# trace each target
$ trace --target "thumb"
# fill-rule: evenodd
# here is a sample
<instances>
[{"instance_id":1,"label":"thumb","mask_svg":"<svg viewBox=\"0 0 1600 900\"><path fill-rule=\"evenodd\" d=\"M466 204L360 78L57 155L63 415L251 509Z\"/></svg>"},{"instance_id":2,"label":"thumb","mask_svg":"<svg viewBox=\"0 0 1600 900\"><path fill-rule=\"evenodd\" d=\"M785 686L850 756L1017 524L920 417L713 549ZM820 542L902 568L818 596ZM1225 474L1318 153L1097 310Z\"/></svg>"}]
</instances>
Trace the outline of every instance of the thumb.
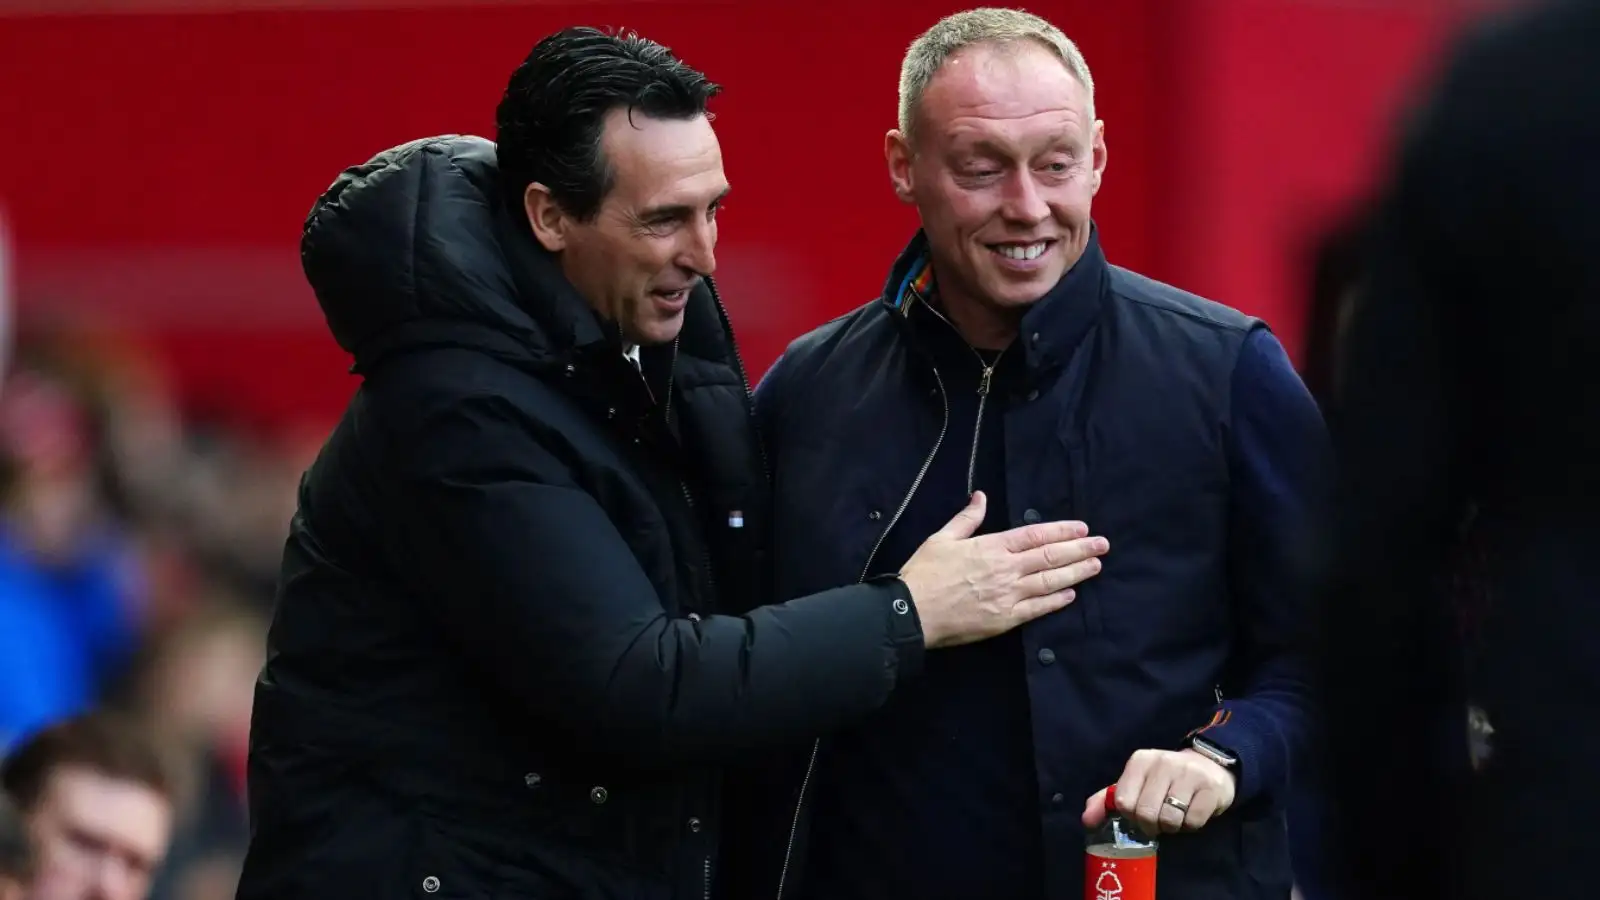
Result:
<instances>
[{"instance_id":1,"label":"thumb","mask_svg":"<svg viewBox=\"0 0 1600 900\"><path fill-rule=\"evenodd\" d=\"M1107 816L1106 807L1106 801L1107 789L1102 789L1088 799L1082 818L1084 826L1091 829L1099 827L1105 820Z\"/></svg>"},{"instance_id":2,"label":"thumb","mask_svg":"<svg viewBox=\"0 0 1600 900\"><path fill-rule=\"evenodd\" d=\"M969 539L981 526L986 514L986 497L982 491L975 491L965 507L932 537L942 540L951 541Z\"/></svg>"}]
</instances>

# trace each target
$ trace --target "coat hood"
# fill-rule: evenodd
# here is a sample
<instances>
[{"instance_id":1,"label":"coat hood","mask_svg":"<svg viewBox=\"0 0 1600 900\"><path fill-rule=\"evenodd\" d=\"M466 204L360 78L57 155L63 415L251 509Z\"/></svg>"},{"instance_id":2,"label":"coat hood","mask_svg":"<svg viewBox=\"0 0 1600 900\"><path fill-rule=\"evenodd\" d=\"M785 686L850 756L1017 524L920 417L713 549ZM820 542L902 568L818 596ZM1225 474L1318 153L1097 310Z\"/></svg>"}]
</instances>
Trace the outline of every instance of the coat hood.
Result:
<instances>
[{"instance_id":1,"label":"coat hood","mask_svg":"<svg viewBox=\"0 0 1600 900\"><path fill-rule=\"evenodd\" d=\"M555 262L509 214L502 199L494 143L481 137L450 135L412 141L382 152L364 164L345 170L316 202L306 222L301 244L302 266L337 343L354 357L359 370L391 352L430 346L469 346L523 363L549 363L579 347L606 340L599 320L560 274Z\"/></svg>"}]
</instances>

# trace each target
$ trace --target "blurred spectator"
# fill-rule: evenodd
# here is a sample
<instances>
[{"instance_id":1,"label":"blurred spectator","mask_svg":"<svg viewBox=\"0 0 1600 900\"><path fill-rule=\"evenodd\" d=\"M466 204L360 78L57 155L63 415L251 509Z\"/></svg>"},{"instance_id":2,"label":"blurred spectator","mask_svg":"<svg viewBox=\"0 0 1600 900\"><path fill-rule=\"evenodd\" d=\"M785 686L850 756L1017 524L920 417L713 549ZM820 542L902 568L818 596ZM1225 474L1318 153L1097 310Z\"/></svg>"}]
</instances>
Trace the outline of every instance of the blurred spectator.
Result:
<instances>
[{"instance_id":1,"label":"blurred spectator","mask_svg":"<svg viewBox=\"0 0 1600 900\"><path fill-rule=\"evenodd\" d=\"M1375 222L1370 269L1343 347L1335 431L1343 469L1324 628L1330 796L1338 799L1330 820L1345 898L1412 898L1593 897L1591 810L1600 809L1600 730L1593 726L1600 683L1594 636L1600 633L1600 580L1592 563L1600 532L1600 264L1599 67L1600 4L1560 2L1521 12L1458 45L1439 86L1414 122Z\"/></svg>"},{"instance_id":2,"label":"blurred spectator","mask_svg":"<svg viewBox=\"0 0 1600 900\"><path fill-rule=\"evenodd\" d=\"M33 876L34 862L33 846L21 813L7 795L0 793L0 900L23 900L24 892Z\"/></svg>"},{"instance_id":3,"label":"blurred spectator","mask_svg":"<svg viewBox=\"0 0 1600 900\"><path fill-rule=\"evenodd\" d=\"M38 851L37 869L29 894L30 900L143 900L148 894L151 877L166 855L172 824L172 784L167 765L154 739L134 721L105 713L93 713L49 726L23 743L0 767L0 783L24 815Z\"/></svg>"},{"instance_id":4,"label":"blurred spectator","mask_svg":"<svg viewBox=\"0 0 1600 900\"><path fill-rule=\"evenodd\" d=\"M83 710L99 695L99 685L117 670L133 642L136 586L130 559L100 499L92 467L92 444L86 411L63 383L40 372L14 372L0 392L0 457L6 466L4 492L0 499L0 633L14 657L7 667L27 666L0 682L0 731L11 741L49 720Z\"/></svg>"},{"instance_id":5,"label":"blurred spectator","mask_svg":"<svg viewBox=\"0 0 1600 900\"><path fill-rule=\"evenodd\" d=\"M22 335L14 367L0 387L0 751L49 725L111 701L170 740L175 751L166 792L172 831L171 851L154 876L150 895L158 900L231 899L248 830L243 803L243 775L252 687L263 657L264 623L280 550L309 446L298 434L264 434L235 419L194 420L181 414L173 387L155 356L132 339L90 323L31 320Z\"/></svg>"},{"instance_id":6,"label":"blurred spectator","mask_svg":"<svg viewBox=\"0 0 1600 900\"><path fill-rule=\"evenodd\" d=\"M178 767L175 795L176 825L169 861L159 875L151 896L157 900L224 900L233 896L249 835L244 783L253 685L264 659L265 617L234 599L210 599L200 610L147 646L131 672L132 704L157 732L174 740Z\"/></svg>"}]
</instances>

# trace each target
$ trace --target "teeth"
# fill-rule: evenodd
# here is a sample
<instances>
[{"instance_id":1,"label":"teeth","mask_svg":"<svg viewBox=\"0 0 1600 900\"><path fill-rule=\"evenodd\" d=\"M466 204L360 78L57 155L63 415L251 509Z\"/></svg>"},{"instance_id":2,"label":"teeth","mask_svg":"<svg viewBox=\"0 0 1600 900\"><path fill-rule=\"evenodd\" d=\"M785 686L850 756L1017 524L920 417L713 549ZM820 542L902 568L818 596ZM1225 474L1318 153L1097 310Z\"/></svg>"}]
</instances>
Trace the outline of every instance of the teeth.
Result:
<instances>
[{"instance_id":1,"label":"teeth","mask_svg":"<svg viewBox=\"0 0 1600 900\"><path fill-rule=\"evenodd\" d=\"M1000 245L995 248L1000 254L1009 258L1019 260L1034 260L1043 253L1047 246L1047 242L1039 242L1031 245Z\"/></svg>"}]
</instances>

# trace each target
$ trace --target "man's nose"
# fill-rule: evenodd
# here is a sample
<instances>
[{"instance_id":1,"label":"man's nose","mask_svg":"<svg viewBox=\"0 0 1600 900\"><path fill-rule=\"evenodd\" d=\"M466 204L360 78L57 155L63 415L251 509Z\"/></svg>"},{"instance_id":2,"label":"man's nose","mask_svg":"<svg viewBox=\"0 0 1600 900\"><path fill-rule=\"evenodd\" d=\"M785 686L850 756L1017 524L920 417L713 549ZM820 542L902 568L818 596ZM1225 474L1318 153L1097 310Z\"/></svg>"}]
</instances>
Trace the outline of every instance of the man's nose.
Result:
<instances>
[{"instance_id":1,"label":"man's nose","mask_svg":"<svg viewBox=\"0 0 1600 900\"><path fill-rule=\"evenodd\" d=\"M143 879L127 864L119 860L107 858L96 869L92 890L88 900L145 900L146 894L142 886Z\"/></svg>"},{"instance_id":2,"label":"man's nose","mask_svg":"<svg viewBox=\"0 0 1600 900\"><path fill-rule=\"evenodd\" d=\"M682 249L677 260L678 265L701 276L711 276L716 269L715 246L718 238L715 221L706 222L702 221L688 229L686 243Z\"/></svg>"},{"instance_id":3,"label":"man's nose","mask_svg":"<svg viewBox=\"0 0 1600 900\"><path fill-rule=\"evenodd\" d=\"M1049 205L1045 201L1031 172L1026 170L1016 170L1011 173L1004 186L1003 202L1001 212L1003 217L1009 221L1032 226L1043 221L1050 215Z\"/></svg>"}]
</instances>

